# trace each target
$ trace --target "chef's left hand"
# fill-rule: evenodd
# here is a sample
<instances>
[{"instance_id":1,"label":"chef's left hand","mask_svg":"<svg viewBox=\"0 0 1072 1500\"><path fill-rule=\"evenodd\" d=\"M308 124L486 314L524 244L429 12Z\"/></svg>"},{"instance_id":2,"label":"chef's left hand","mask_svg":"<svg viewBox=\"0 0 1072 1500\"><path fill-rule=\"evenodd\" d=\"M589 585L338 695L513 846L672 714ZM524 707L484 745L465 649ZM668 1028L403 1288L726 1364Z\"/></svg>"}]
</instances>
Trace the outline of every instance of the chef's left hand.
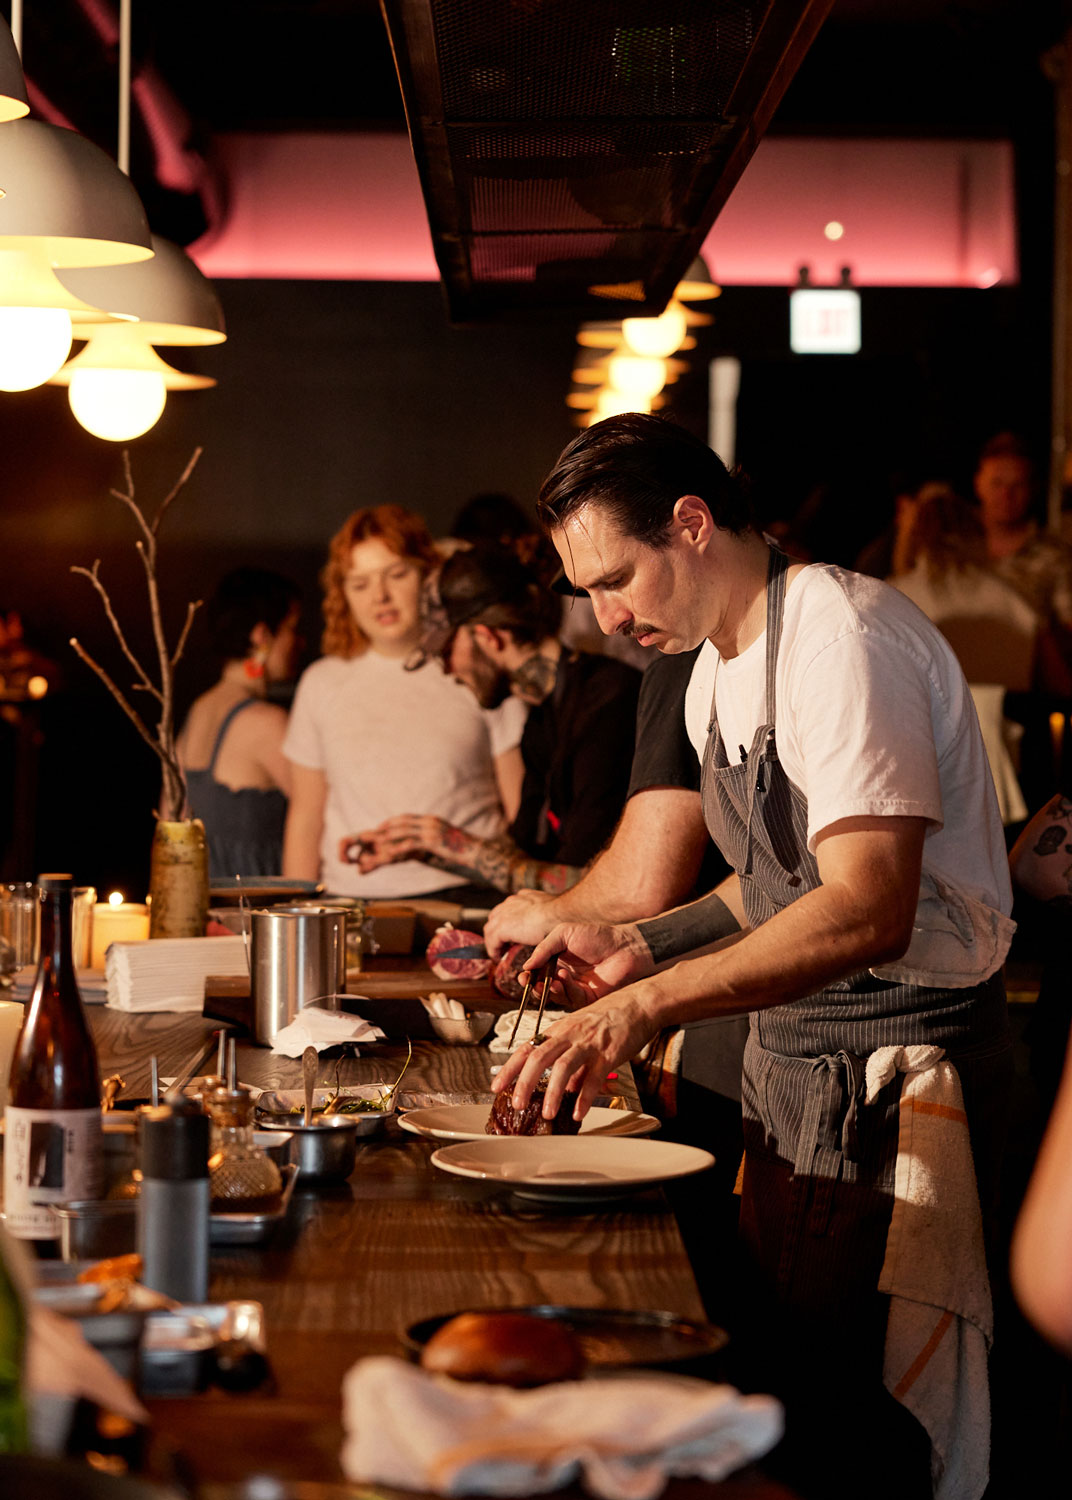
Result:
<instances>
[{"instance_id":1,"label":"chef's left hand","mask_svg":"<svg viewBox=\"0 0 1072 1500\"><path fill-rule=\"evenodd\" d=\"M512 1054L491 1084L496 1093L513 1088L513 1107L520 1109L526 1105L535 1086L547 1069L551 1069L543 1107L544 1118L554 1118L568 1087L577 1091L579 1096L573 1112L576 1120L584 1117L597 1095L605 1090L607 1074L634 1056L658 1029L658 1025L646 1011L639 986L628 986L588 1005L547 1028L546 1040L536 1047L527 1042Z\"/></svg>"}]
</instances>

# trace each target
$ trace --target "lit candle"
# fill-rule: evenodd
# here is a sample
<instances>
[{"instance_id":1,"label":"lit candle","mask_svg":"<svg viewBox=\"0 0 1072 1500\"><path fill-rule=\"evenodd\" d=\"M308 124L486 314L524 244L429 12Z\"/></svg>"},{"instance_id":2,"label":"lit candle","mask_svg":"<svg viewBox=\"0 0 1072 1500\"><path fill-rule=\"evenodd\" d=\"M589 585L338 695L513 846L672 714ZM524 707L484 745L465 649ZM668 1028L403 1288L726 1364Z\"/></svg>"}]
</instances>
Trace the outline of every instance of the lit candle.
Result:
<instances>
[{"instance_id":1,"label":"lit candle","mask_svg":"<svg viewBox=\"0 0 1072 1500\"><path fill-rule=\"evenodd\" d=\"M1052 712L1049 717L1053 749L1056 778L1059 783L1061 777L1065 716L1059 712Z\"/></svg>"},{"instance_id":2,"label":"lit candle","mask_svg":"<svg viewBox=\"0 0 1072 1500\"><path fill-rule=\"evenodd\" d=\"M147 904L125 902L121 892L111 892L107 902L95 904L93 916L91 960L90 968L104 969L106 951L111 942L147 940L149 935L149 916Z\"/></svg>"}]
</instances>

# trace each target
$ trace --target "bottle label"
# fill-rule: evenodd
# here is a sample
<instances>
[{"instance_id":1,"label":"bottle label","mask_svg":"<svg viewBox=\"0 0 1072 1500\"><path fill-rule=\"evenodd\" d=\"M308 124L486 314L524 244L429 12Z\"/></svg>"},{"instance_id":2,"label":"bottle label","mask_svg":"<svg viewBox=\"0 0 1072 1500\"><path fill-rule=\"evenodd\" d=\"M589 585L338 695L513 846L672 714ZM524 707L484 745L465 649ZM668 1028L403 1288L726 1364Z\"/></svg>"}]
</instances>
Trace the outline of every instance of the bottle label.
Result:
<instances>
[{"instance_id":1,"label":"bottle label","mask_svg":"<svg viewBox=\"0 0 1072 1500\"><path fill-rule=\"evenodd\" d=\"M59 1226L50 1205L98 1197L101 1159L101 1120L99 1108L54 1111L20 1108L8 1104L5 1114L4 1169L4 1207L7 1230L17 1237L32 1239L57 1239Z\"/></svg>"}]
</instances>

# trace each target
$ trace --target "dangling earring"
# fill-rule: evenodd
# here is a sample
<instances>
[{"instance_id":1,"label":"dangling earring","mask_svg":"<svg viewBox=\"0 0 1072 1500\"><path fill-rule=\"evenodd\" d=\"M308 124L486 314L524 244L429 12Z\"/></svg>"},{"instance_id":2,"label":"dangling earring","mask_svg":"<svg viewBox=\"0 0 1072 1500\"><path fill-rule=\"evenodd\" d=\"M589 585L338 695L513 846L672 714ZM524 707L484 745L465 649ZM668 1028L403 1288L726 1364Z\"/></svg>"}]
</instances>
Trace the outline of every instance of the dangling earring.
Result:
<instances>
[{"instance_id":1,"label":"dangling earring","mask_svg":"<svg viewBox=\"0 0 1072 1500\"><path fill-rule=\"evenodd\" d=\"M257 681L263 678L268 654L266 649L258 647L253 649L250 654L245 658L243 663L245 675L250 681Z\"/></svg>"}]
</instances>

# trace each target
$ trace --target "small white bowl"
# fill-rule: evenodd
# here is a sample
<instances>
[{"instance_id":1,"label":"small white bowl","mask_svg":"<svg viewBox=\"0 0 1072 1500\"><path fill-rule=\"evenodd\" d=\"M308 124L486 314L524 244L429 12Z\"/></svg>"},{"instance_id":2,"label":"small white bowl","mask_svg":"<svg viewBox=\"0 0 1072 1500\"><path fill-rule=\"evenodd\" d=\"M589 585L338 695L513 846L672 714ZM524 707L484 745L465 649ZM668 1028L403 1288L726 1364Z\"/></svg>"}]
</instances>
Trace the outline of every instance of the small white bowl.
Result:
<instances>
[{"instance_id":1,"label":"small white bowl","mask_svg":"<svg viewBox=\"0 0 1072 1500\"><path fill-rule=\"evenodd\" d=\"M494 1013L486 1012L473 1012L462 1018L429 1016L430 1023L437 1036L442 1040L451 1043L474 1045L480 1042L490 1032L496 1020Z\"/></svg>"}]
</instances>

